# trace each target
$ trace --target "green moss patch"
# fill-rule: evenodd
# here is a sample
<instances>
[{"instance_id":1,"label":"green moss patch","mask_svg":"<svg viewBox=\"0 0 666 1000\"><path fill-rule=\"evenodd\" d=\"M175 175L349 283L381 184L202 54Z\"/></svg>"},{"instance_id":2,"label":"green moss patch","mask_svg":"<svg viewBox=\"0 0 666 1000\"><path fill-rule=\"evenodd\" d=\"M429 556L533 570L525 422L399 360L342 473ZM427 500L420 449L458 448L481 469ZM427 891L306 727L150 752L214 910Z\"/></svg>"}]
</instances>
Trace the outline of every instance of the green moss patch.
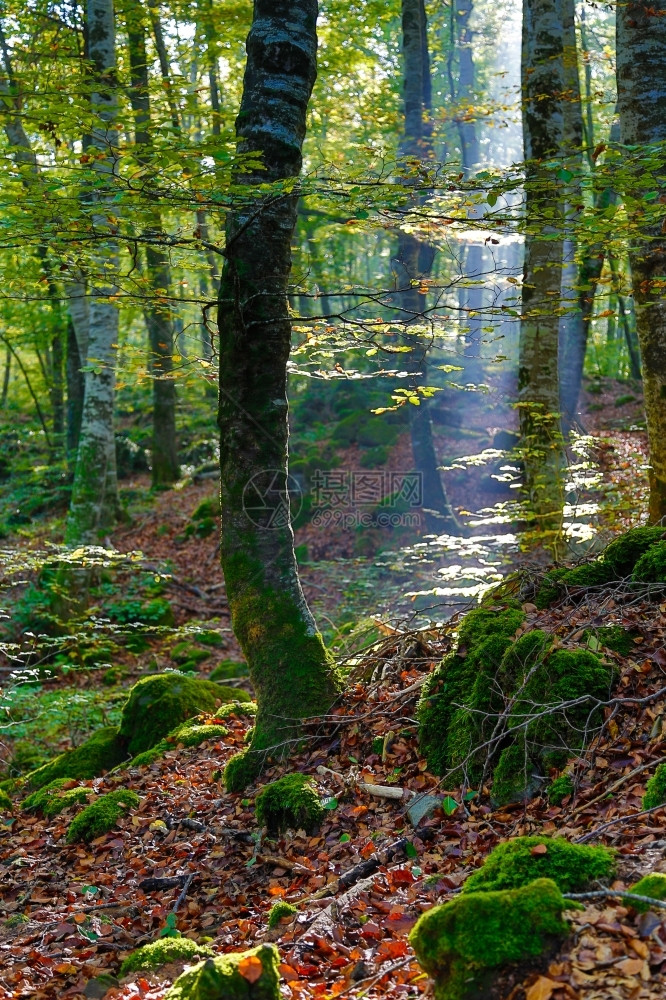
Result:
<instances>
[{"instance_id":1,"label":"green moss patch","mask_svg":"<svg viewBox=\"0 0 666 1000\"><path fill-rule=\"evenodd\" d=\"M594 649L604 647L622 656L629 656L635 649L634 638L638 635L638 631L626 629L618 625L613 625L585 631L584 636L590 648Z\"/></svg>"},{"instance_id":2,"label":"green moss patch","mask_svg":"<svg viewBox=\"0 0 666 1000\"><path fill-rule=\"evenodd\" d=\"M549 801L552 805L559 806L566 797L573 794L574 790L574 785L570 775L561 775L553 781L547 790L547 796Z\"/></svg>"},{"instance_id":3,"label":"green moss patch","mask_svg":"<svg viewBox=\"0 0 666 1000\"><path fill-rule=\"evenodd\" d=\"M569 932L569 926L562 918L563 911L571 906L563 898L559 887L549 879L538 879L526 887L510 890L462 895L423 914L410 933L410 941L422 966L434 979L436 1000L483 1000L500 970L536 961L540 956L547 956Z\"/></svg>"},{"instance_id":4,"label":"green moss patch","mask_svg":"<svg viewBox=\"0 0 666 1000\"><path fill-rule=\"evenodd\" d=\"M551 838L544 836L527 836L513 839L500 844L488 855L482 867L468 877L461 890L465 894L522 888L537 879L545 878L552 880L562 892L580 892L596 880L610 880L615 872L615 861L613 852L604 847L573 844L562 838Z\"/></svg>"},{"instance_id":5,"label":"green moss patch","mask_svg":"<svg viewBox=\"0 0 666 1000\"><path fill-rule=\"evenodd\" d=\"M632 886L629 891L638 895L646 896L659 901L666 901L666 874L658 873L652 873L645 876ZM645 912L650 908L648 903L627 900L636 911L641 912Z\"/></svg>"},{"instance_id":6,"label":"green moss patch","mask_svg":"<svg viewBox=\"0 0 666 1000\"><path fill-rule=\"evenodd\" d=\"M39 789L59 778L68 778L78 780L88 780L99 776L115 767L128 757L126 746L118 727L113 726L100 729L81 745L64 753L25 776L25 785L33 789Z\"/></svg>"},{"instance_id":7,"label":"green moss patch","mask_svg":"<svg viewBox=\"0 0 666 1000\"><path fill-rule=\"evenodd\" d=\"M212 654L210 649L203 649L192 643L187 641L183 641L176 644L172 649L170 654L171 659L183 669L188 670L192 670L197 669L198 665L208 659Z\"/></svg>"},{"instance_id":8,"label":"green moss patch","mask_svg":"<svg viewBox=\"0 0 666 1000\"><path fill-rule=\"evenodd\" d=\"M172 962L186 962L190 963L198 959L214 956L214 952L208 946L199 944L190 938L180 937L165 937L149 943L137 949L125 958L120 967L120 976L126 976L135 971L154 969Z\"/></svg>"},{"instance_id":9,"label":"green moss patch","mask_svg":"<svg viewBox=\"0 0 666 1000\"><path fill-rule=\"evenodd\" d=\"M210 681L194 678L176 672L149 676L138 681L131 690L122 715L120 734L127 741L128 749L133 756L150 749L174 729L175 725L203 712L212 713L220 703L232 701L249 701L249 695L237 689L222 686Z\"/></svg>"},{"instance_id":10,"label":"green moss patch","mask_svg":"<svg viewBox=\"0 0 666 1000\"><path fill-rule=\"evenodd\" d=\"M13 807L12 801L6 791L0 789L0 811L11 811Z\"/></svg>"},{"instance_id":11,"label":"green moss patch","mask_svg":"<svg viewBox=\"0 0 666 1000\"><path fill-rule=\"evenodd\" d=\"M249 675L249 669L246 663L229 660L225 660L218 664L211 673L209 679L213 681L222 681L241 677L245 677Z\"/></svg>"},{"instance_id":12,"label":"green moss patch","mask_svg":"<svg viewBox=\"0 0 666 1000\"><path fill-rule=\"evenodd\" d=\"M280 1000L278 965L280 956L273 945L263 945L246 952L229 954L208 960L184 972L175 982L165 995L165 1000L215 1000L220 997L226 1000ZM250 977L243 976L242 971L251 973ZM255 971L260 971L258 978L254 978Z\"/></svg>"},{"instance_id":13,"label":"green moss patch","mask_svg":"<svg viewBox=\"0 0 666 1000\"><path fill-rule=\"evenodd\" d=\"M303 774L295 773L286 775L274 782L263 787L257 795L255 804L257 820L261 827L266 826L270 835L274 836L288 829L303 829L311 833L320 822L324 812L312 778Z\"/></svg>"},{"instance_id":14,"label":"green moss patch","mask_svg":"<svg viewBox=\"0 0 666 1000\"><path fill-rule=\"evenodd\" d=\"M228 731L225 727L217 723L209 723L195 719L186 722L177 727L163 739L150 749L139 754L130 761L128 766L133 767L148 765L168 751L179 745L189 748L195 747L209 740L219 740L226 736Z\"/></svg>"},{"instance_id":15,"label":"green moss patch","mask_svg":"<svg viewBox=\"0 0 666 1000\"><path fill-rule=\"evenodd\" d=\"M268 927L273 929L279 926L284 917L292 917L299 912L297 907L285 901L279 901L274 904L269 913L268 918Z\"/></svg>"},{"instance_id":16,"label":"green moss patch","mask_svg":"<svg viewBox=\"0 0 666 1000\"><path fill-rule=\"evenodd\" d=\"M662 763L656 768L655 773L649 780L646 786L646 791L642 803L644 809L648 809L655 808L666 803L666 764Z\"/></svg>"},{"instance_id":17,"label":"green moss patch","mask_svg":"<svg viewBox=\"0 0 666 1000\"><path fill-rule=\"evenodd\" d=\"M41 812L47 818L55 816L66 809L78 804L86 804L92 792L91 788L78 786L72 787L72 779L60 778L54 780L32 793L21 803L21 807L26 810Z\"/></svg>"},{"instance_id":18,"label":"green moss patch","mask_svg":"<svg viewBox=\"0 0 666 1000\"><path fill-rule=\"evenodd\" d=\"M666 583L666 541L660 541L645 552L636 563L631 577L634 582L657 583Z\"/></svg>"},{"instance_id":19,"label":"green moss patch","mask_svg":"<svg viewBox=\"0 0 666 1000\"><path fill-rule=\"evenodd\" d=\"M131 790L119 789L98 797L95 801L80 812L70 824L66 838L68 843L83 842L89 842L116 827L118 820L131 808L139 805L140 799L138 795Z\"/></svg>"}]
</instances>

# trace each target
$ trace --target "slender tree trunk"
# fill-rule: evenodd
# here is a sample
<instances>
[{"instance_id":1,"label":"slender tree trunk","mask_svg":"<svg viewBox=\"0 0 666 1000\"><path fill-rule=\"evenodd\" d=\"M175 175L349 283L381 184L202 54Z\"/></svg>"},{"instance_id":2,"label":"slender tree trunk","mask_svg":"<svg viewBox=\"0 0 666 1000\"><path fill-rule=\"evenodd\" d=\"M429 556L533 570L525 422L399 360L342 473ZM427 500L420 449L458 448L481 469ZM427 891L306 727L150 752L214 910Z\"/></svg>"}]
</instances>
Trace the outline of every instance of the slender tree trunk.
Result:
<instances>
[{"instance_id":1,"label":"slender tree trunk","mask_svg":"<svg viewBox=\"0 0 666 1000\"><path fill-rule=\"evenodd\" d=\"M74 464L80 436L85 384L84 374L81 370L82 363L73 322L69 316L66 361L67 403L66 422L66 451L69 463Z\"/></svg>"},{"instance_id":2,"label":"slender tree trunk","mask_svg":"<svg viewBox=\"0 0 666 1000\"><path fill-rule=\"evenodd\" d=\"M629 250L638 337L642 359L643 382L650 460L650 484L649 517L654 524L666 517L666 352L666 300L663 286L666 269L666 248L661 217L651 224L646 222L641 196L645 189L638 184L632 194L630 213L638 235ZM660 144L662 168L651 173L663 175L663 150L666 139L666 20L662 3L651 6L642 3L630 2L616 7L618 104L622 144L653 148ZM666 195L666 188L661 177L661 199Z\"/></svg>"},{"instance_id":3,"label":"slender tree trunk","mask_svg":"<svg viewBox=\"0 0 666 1000\"><path fill-rule=\"evenodd\" d=\"M2 386L2 390L0 396L0 408L4 409L6 407L11 374L11 351L7 345L5 348L5 361Z\"/></svg>"},{"instance_id":4,"label":"slender tree trunk","mask_svg":"<svg viewBox=\"0 0 666 1000\"><path fill-rule=\"evenodd\" d=\"M221 557L233 627L248 662L259 706L251 746L229 763L225 776L228 788L238 790L259 774L267 755L283 755L300 732L303 718L327 711L338 691L338 677L302 593L295 557L289 510L287 471L288 413L286 389L291 330L287 304L292 238L297 216L297 196L283 193L280 198L259 191L259 186L299 177L307 108L316 74L316 0L255 0L252 26L247 42L247 59L240 113L236 123L239 152L261 153L265 168L242 179L258 187L255 200L227 216L226 258L219 294L220 367Z\"/></svg>"},{"instance_id":5,"label":"slender tree trunk","mask_svg":"<svg viewBox=\"0 0 666 1000\"><path fill-rule=\"evenodd\" d=\"M561 0L525 0L523 8L523 47L522 70L524 149L526 165L526 228L522 310L519 355L519 401L521 445L525 470L526 498L537 527L551 538L559 536L563 501L561 470L563 454L559 421L558 365L559 311L562 275L562 235L564 220L563 205L552 161L562 153L564 136L562 103L565 89Z\"/></svg>"},{"instance_id":6,"label":"slender tree trunk","mask_svg":"<svg viewBox=\"0 0 666 1000\"><path fill-rule=\"evenodd\" d=\"M97 182L88 199L92 209L91 224L99 239L93 259L89 303L84 402L74 482L65 536L69 545L95 544L113 524L117 508L117 489L114 428L115 374L119 314L112 298L116 292L118 253L112 202L117 138L116 128L117 104L115 61L115 26L112 0L87 0L86 10L92 83L91 104L93 123L90 146L104 156L94 160Z\"/></svg>"},{"instance_id":7,"label":"slender tree trunk","mask_svg":"<svg viewBox=\"0 0 666 1000\"><path fill-rule=\"evenodd\" d=\"M404 75L404 132L400 155L404 164L418 160L426 162L432 158L430 65L427 41L427 23L424 0L402 0L402 20ZM427 294L420 291L418 283L431 273L434 257L434 249L402 229L399 236L397 260L401 267L401 286L400 301L408 344L412 340L408 364L411 375L410 384L415 393L419 385L428 385L427 338L423 335L424 315L427 303ZM422 479L423 509L428 531L438 533L447 532L459 534L460 530L444 491L438 466L427 399L422 398L419 406L409 404L410 432L414 464ZM408 175L404 183L410 184Z\"/></svg>"},{"instance_id":8,"label":"slender tree trunk","mask_svg":"<svg viewBox=\"0 0 666 1000\"><path fill-rule=\"evenodd\" d=\"M168 255L160 245L163 234L161 214L156 206L149 211L149 223L143 233L152 241L147 244L146 255L147 289L151 299L143 305L144 320L148 329L153 398L152 480L155 487L170 485L179 478L176 430L176 391L173 377L174 325L173 309L170 301L171 277ZM151 114L145 32L142 6L133 0L126 0L126 10L131 86L130 100L135 116L135 141L139 162L150 165L152 149Z\"/></svg>"}]
</instances>

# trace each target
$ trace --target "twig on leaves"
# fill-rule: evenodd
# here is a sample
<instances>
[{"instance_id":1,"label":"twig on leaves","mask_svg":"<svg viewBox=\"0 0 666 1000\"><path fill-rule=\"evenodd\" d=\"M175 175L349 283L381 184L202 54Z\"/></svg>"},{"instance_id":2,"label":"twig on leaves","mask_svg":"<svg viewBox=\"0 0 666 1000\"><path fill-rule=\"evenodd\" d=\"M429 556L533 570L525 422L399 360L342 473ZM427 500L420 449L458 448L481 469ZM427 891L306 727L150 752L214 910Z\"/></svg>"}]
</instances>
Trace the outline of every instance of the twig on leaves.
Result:
<instances>
[{"instance_id":1,"label":"twig on leaves","mask_svg":"<svg viewBox=\"0 0 666 1000\"><path fill-rule=\"evenodd\" d=\"M666 909L666 901L657 899L643 895L621 890L603 889L580 893L563 893L563 898L576 901L618 897L627 900L631 903L633 901L647 904L652 907Z\"/></svg>"},{"instance_id":2,"label":"twig on leaves","mask_svg":"<svg viewBox=\"0 0 666 1000\"><path fill-rule=\"evenodd\" d=\"M594 830L576 839L574 843L584 843L598 836L610 827L649 815L666 808L666 803L652 808L623 816L617 817Z\"/></svg>"},{"instance_id":3,"label":"twig on leaves","mask_svg":"<svg viewBox=\"0 0 666 1000\"><path fill-rule=\"evenodd\" d=\"M190 886L195 877L194 872L186 877L183 887L173 907L172 913L176 913L185 900Z\"/></svg>"}]
</instances>

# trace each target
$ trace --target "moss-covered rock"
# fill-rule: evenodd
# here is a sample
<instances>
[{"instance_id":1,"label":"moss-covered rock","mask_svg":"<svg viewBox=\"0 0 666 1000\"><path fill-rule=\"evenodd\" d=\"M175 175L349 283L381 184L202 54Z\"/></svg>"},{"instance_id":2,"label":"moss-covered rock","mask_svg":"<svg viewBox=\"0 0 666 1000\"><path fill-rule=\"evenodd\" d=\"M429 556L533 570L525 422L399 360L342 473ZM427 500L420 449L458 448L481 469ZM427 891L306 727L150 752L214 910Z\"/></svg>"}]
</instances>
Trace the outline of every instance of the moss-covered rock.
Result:
<instances>
[{"instance_id":1,"label":"moss-covered rock","mask_svg":"<svg viewBox=\"0 0 666 1000\"><path fill-rule=\"evenodd\" d=\"M12 801L10 797L6 791L0 789L0 811L11 811L13 807Z\"/></svg>"},{"instance_id":2,"label":"moss-covered rock","mask_svg":"<svg viewBox=\"0 0 666 1000\"><path fill-rule=\"evenodd\" d=\"M410 941L422 966L434 979L436 1000L484 1000L500 973L549 955L559 941L569 934L569 926L562 918L563 911L571 906L563 898L560 890L553 881L541 878L524 887L512 890L462 895L423 914L410 933Z\"/></svg>"},{"instance_id":3,"label":"moss-covered rock","mask_svg":"<svg viewBox=\"0 0 666 1000\"><path fill-rule=\"evenodd\" d=\"M574 785L573 781L569 775L561 775L552 782L547 790L547 796L549 801L552 805L559 806L566 797L573 794L574 790Z\"/></svg>"},{"instance_id":4,"label":"moss-covered rock","mask_svg":"<svg viewBox=\"0 0 666 1000\"><path fill-rule=\"evenodd\" d=\"M87 780L99 776L115 767L128 757L126 742L123 738L118 727L113 726L100 729L81 745L66 752L26 775L24 780L27 787L37 790L59 778L68 778L78 780Z\"/></svg>"},{"instance_id":5,"label":"moss-covered rock","mask_svg":"<svg viewBox=\"0 0 666 1000\"><path fill-rule=\"evenodd\" d=\"M52 817L76 804L86 804L92 792L91 788L78 786L72 787L72 779L60 778L52 781L32 793L23 800L21 807L26 810L41 812L47 818Z\"/></svg>"},{"instance_id":6,"label":"moss-covered rock","mask_svg":"<svg viewBox=\"0 0 666 1000\"><path fill-rule=\"evenodd\" d=\"M617 578L615 570L601 560L597 560L570 569L560 568L547 572L535 596L534 602L539 609L543 609L560 600L565 596L570 588L585 588L599 586L606 584Z\"/></svg>"},{"instance_id":7,"label":"moss-covered rock","mask_svg":"<svg viewBox=\"0 0 666 1000\"><path fill-rule=\"evenodd\" d=\"M310 833L320 822L324 811L319 799L313 780L310 776L299 773L286 775L262 788L257 795L255 804L257 820L260 825L267 827L269 835L276 835L288 829L303 829Z\"/></svg>"},{"instance_id":8,"label":"moss-covered rock","mask_svg":"<svg viewBox=\"0 0 666 1000\"><path fill-rule=\"evenodd\" d=\"M641 879L631 887L629 891L638 895L646 896L659 901L666 901L666 874L660 873L651 873ZM646 912L650 907L648 903L626 900L638 912Z\"/></svg>"},{"instance_id":9,"label":"moss-covered rock","mask_svg":"<svg viewBox=\"0 0 666 1000\"><path fill-rule=\"evenodd\" d=\"M184 972L175 982L165 995L165 1000L280 1000L278 967L280 958L277 949L271 945L263 945L246 952L229 954L208 960Z\"/></svg>"},{"instance_id":10,"label":"moss-covered rock","mask_svg":"<svg viewBox=\"0 0 666 1000\"><path fill-rule=\"evenodd\" d=\"M275 903L271 909L268 916L268 927L271 929L278 927L284 918L292 917L299 912L297 907L283 900Z\"/></svg>"},{"instance_id":11,"label":"moss-covered rock","mask_svg":"<svg viewBox=\"0 0 666 1000\"><path fill-rule=\"evenodd\" d=\"M420 748L434 774L444 774L467 759L474 746L483 742L484 714L495 707L492 693L495 689L494 680L506 651L512 643L517 630L526 617L518 605L502 606L482 606L469 612L461 624L457 650L445 658L425 683L417 709ZM468 771L474 770L473 761L467 760Z\"/></svg>"},{"instance_id":12,"label":"moss-covered rock","mask_svg":"<svg viewBox=\"0 0 666 1000\"><path fill-rule=\"evenodd\" d=\"M168 751L180 745L191 748L209 740L219 740L227 735L227 729L219 723L207 722L202 720L194 719L186 722L177 727L162 740L149 750L137 755L130 761L128 766L133 767L148 765Z\"/></svg>"},{"instance_id":13,"label":"moss-covered rock","mask_svg":"<svg viewBox=\"0 0 666 1000\"><path fill-rule=\"evenodd\" d=\"M170 656L173 661L180 666L186 667L190 664L190 669L194 669L201 663L210 658L212 654L209 649L203 649L192 643L187 641L183 641L176 644L170 652Z\"/></svg>"},{"instance_id":14,"label":"moss-covered rock","mask_svg":"<svg viewBox=\"0 0 666 1000\"><path fill-rule=\"evenodd\" d=\"M119 789L98 797L95 801L80 812L69 825L66 839L68 843L81 842L89 842L116 827L118 820L131 808L140 804L140 797L132 791L127 789Z\"/></svg>"},{"instance_id":15,"label":"moss-covered rock","mask_svg":"<svg viewBox=\"0 0 666 1000\"><path fill-rule=\"evenodd\" d=\"M602 557L604 562L612 568L618 578L623 578L630 575L640 558L654 545L661 541L664 535L664 528L659 526L653 527L644 526L631 529L609 544L605 550Z\"/></svg>"},{"instance_id":16,"label":"moss-covered rock","mask_svg":"<svg viewBox=\"0 0 666 1000\"><path fill-rule=\"evenodd\" d=\"M610 880L615 872L615 860L613 851L603 847L569 843L565 838L551 838L544 836L528 836L517 838L501 843L490 853L481 867L467 878L462 888L463 894L515 889L525 886L537 879L545 878L554 881L562 892L572 892L581 891L596 880Z\"/></svg>"},{"instance_id":17,"label":"moss-covered rock","mask_svg":"<svg viewBox=\"0 0 666 1000\"><path fill-rule=\"evenodd\" d=\"M161 938L142 946L129 954L123 961L120 968L120 976L126 976L133 972L158 968L172 962L186 962L191 963L196 960L214 956L212 949L189 938L180 936Z\"/></svg>"},{"instance_id":18,"label":"moss-covered rock","mask_svg":"<svg viewBox=\"0 0 666 1000\"><path fill-rule=\"evenodd\" d=\"M119 734L127 741L128 751L134 756L152 748L173 730L175 725L203 712L212 713L220 703L232 701L250 701L248 693L175 672L149 676L138 681L131 690L123 711Z\"/></svg>"},{"instance_id":19,"label":"moss-covered rock","mask_svg":"<svg viewBox=\"0 0 666 1000\"><path fill-rule=\"evenodd\" d=\"M632 581L646 583L666 583L666 541L661 541L651 547L640 557L635 566L632 575Z\"/></svg>"},{"instance_id":20,"label":"moss-covered rock","mask_svg":"<svg viewBox=\"0 0 666 1000\"><path fill-rule=\"evenodd\" d=\"M599 708L594 705L607 699L616 675L613 668L590 650L555 648L552 636L539 629L514 637L525 616L521 608L512 603L504 606L482 606L470 612L461 625L457 650L447 656L426 682L417 709L420 745L432 772L454 778L464 772L469 782L479 781L485 765L494 770L493 799L499 805L531 796L541 786L541 775L553 767L562 767L571 752L581 749L586 735L601 721Z\"/></svg>"},{"instance_id":21,"label":"moss-covered rock","mask_svg":"<svg viewBox=\"0 0 666 1000\"><path fill-rule=\"evenodd\" d=\"M656 768L655 773L647 782L646 789L642 804L644 809L648 809L655 808L666 803L666 763L662 763Z\"/></svg>"},{"instance_id":22,"label":"moss-covered rock","mask_svg":"<svg viewBox=\"0 0 666 1000\"><path fill-rule=\"evenodd\" d=\"M218 682L241 677L245 677L249 675L249 669L246 663L229 660L225 660L218 664L213 670L209 676L210 680Z\"/></svg>"}]
</instances>

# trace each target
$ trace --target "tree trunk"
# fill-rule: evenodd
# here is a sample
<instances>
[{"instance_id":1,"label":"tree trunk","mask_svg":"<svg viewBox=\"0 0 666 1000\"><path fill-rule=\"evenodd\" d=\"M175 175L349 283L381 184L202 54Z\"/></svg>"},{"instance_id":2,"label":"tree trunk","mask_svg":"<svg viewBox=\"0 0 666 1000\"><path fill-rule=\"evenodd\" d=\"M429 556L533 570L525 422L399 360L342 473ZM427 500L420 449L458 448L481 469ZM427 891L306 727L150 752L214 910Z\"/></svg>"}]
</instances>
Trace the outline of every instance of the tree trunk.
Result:
<instances>
[{"instance_id":1,"label":"tree trunk","mask_svg":"<svg viewBox=\"0 0 666 1000\"><path fill-rule=\"evenodd\" d=\"M563 152L563 97L565 89L563 54L561 0L525 0L523 8L523 42L522 75L524 148L526 166L526 227L522 309L519 354L519 410L526 499L537 528L550 539L560 536L563 499L561 473L563 454L559 422L558 366L559 311L562 275L562 233L564 221L563 205L552 161Z\"/></svg>"},{"instance_id":2,"label":"tree trunk","mask_svg":"<svg viewBox=\"0 0 666 1000\"><path fill-rule=\"evenodd\" d=\"M259 708L250 748L229 763L225 776L228 788L238 791L257 776L269 756L283 756L302 730L302 719L327 711L340 687L337 674L303 595L297 571L289 509L287 470L288 416L286 388L291 332L287 301L292 239L297 213L297 196L287 193L301 170L307 107L316 74L316 0L255 0L253 22L247 42L247 59L240 112L236 123L239 153L260 153L265 169L243 177L243 182L257 185L256 197L246 207L229 213L226 224L226 256L219 293L220 369L219 410L222 514L221 557L233 627L248 662ZM258 188L269 182L277 187L267 195Z\"/></svg>"},{"instance_id":3,"label":"tree trunk","mask_svg":"<svg viewBox=\"0 0 666 1000\"><path fill-rule=\"evenodd\" d=\"M149 365L152 377L153 403L152 482L155 487L166 486L179 479L176 430L176 391L173 377L174 323L173 311L169 297L171 289L171 277L168 256L160 245L163 234L161 215L157 206L149 209L149 223L143 234L153 241L147 244L146 255L147 290L150 298L142 308L149 337ZM133 0L129 0L126 7L130 76L130 102L135 115L135 143L137 147L137 159L144 165L150 165L152 148L151 117L147 56L142 7Z\"/></svg>"},{"instance_id":4,"label":"tree trunk","mask_svg":"<svg viewBox=\"0 0 666 1000\"><path fill-rule=\"evenodd\" d=\"M86 10L92 83L91 104L93 123L90 147L105 156L94 160L97 182L88 199L92 209L91 225L100 238L93 257L91 282L97 287L90 287L84 400L79 444L72 495L67 521L65 538L68 545L95 544L112 527L117 509L117 489L114 428L115 374L119 311L113 301L118 263L118 252L112 204L117 135L115 128L117 105L115 65L115 26L112 0L87 0Z\"/></svg>"},{"instance_id":5,"label":"tree trunk","mask_svg":"<svg viewBox=\"0 0 666 1000\"><path fill-rule=\"evenodd\" d=\"M642 199L644 190L638 178L628 209L637 234L630 249L630 259L638 338L642 357L643 382L650 460L650 484L649 517L652 524L666 517L666 340L666 302L663 276L666 272L666 251L661 216L652 223L646 221L646 206ZM617 8L617 70L618 104L622 144L653 149L659 143L661 151L666 138L666 21L662 5L651 6L630 2ZM656 179L664 170L653 169L656 186L661 180L661 201L666 195L663 178ZM641 172L636 162L630 172Z\"/></svg>"},{"instance_id":6,"label":"tree trunk","mask_svg":"<svg viewBox=\"0 0 666 1000\"><path fill-rule=\"evenodd\" d=\"M75 461L80 436L85 384L84 374L81 370L82 364L79 348L73 322L70 317L68 329L66 364L67 398L66 429L66 450L68 461L73 465Z\"/></svg>"},{"instance_id":7,"label":"tree trunk","mask_svg":"<svg viewBox=\"0 0 666 1000\"><path fill-rule=\"evenodd\" d=\"M429 161L432 157L430 65L427 38L427 23L424 0L402 0L402 19L404 74L404 132L400 153L404 166L415 160ZM430 274L434 258L434 249L402 229L399 235L397 260L401 267L400 284L400 302L407 343L412 348L406 364L411 374L410 385L416 394L419 385L428 385L428 338L422 334L428 295L420 291L418 282ZM459 534L460 530L444 491L438 466L427 399L421 398L420 405L409 404L410 432L414 464L422 479L422 506L428 531L438 533L446 532ZM408 175L403 183L410 184ZM417 197L417 204L424 199Z\"/></svg>"}]
</instances>

